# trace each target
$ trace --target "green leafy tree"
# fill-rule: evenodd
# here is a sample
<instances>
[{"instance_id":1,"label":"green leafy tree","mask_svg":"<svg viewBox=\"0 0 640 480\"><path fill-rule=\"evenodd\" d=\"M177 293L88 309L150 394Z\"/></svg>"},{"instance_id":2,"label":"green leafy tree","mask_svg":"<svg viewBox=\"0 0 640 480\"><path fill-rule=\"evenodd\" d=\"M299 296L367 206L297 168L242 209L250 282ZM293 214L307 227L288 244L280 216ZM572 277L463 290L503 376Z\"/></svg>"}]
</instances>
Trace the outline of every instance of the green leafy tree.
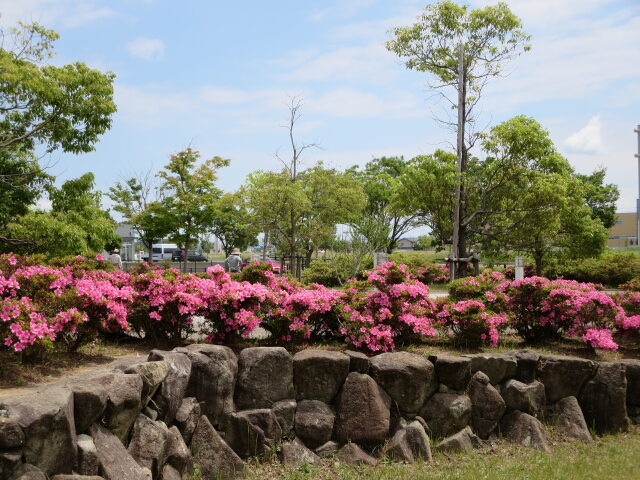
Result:
<instances>
[{"instance_id":1,"label":"green leafy tree","mask_svg":"<svg viewBox=\"0 0 640 480\"><path fill-rule=\"evenodd\" d=\"M232 193L226 193L216 202L211 226L209 231L219 239L223 247L226 256L228 256L234 248L238 248L242 251L251 245L257 244L257 235L260 230L254 219L247 208L241 195Z\"/></svg>"},{"instance_id":2,"label":"green leafy tree","mask_svg":"<svg viewBox=\"0 0 640 480\"><path fill-rule=\"evenodd\" d=\"M57 33L36 23L20 24L16 27L0 31L0 156L0 227L3 227L0 242L9 245L20 245L26 238L13 238L6 235L6 224L17 216L25 214L43 192L42 188L53 179L45 174L34 153L37 148L39 152L51 152L58 150L75 153L90 152L101 135L110 128L112 114L117 110L113 98L113 74L91 69L81 62L60 66L54 66L47 63L53 55L53 43L58 37Z\"/></svg>"},{"instance_id":3,"label":"green leafy tree","mask_svg":"<svg viewBox=\"0 0 640 480\"><path fill-rule=\"evenodd\" d=\"M115 223L101 207L101 193L94 190L94 177L92 173L87 173L77 179L67 181L58 189L50 185L47 189L52 206L50 211L34 210L16 218L7 225L7 231L11 237L24 239L22 244L13 246L12 250L21 253L41 253L52 257L78 254L85 255L99 253L107 247L118 243L118 239L115 233Z\"/></svg>"},{"instance_id":4,"label":"green leafy tree","mask_svg":"<svg viewBox=\"0 0 640 480\"><path fill-rule=\"evenodd\" d=\"M583 183L585 203L592 209L592 218L599 219L605 228L611 229L616 221L616 203L619 198L620 193L617 185L604 183L606 174L606 168L599 168L589 175L577 174L574 176Z\"/></svg>"},{"instance_id":5,"label":"green leafy tree","mask_svg":"<svg viewBox=\"0 0 640 480\"><path fill-rule=\"evenodd\" d=\"M398 180L406 169L406 163L402 157L383 157L369 161L361 170L356 166L347 171L362 184L367 197L367 202L364 214L373 218L379 223L387 227L389 234L387 243L382 250L391 253L400 239L408 232L421 224L422 220L417 214L406 214L406 210L400 205L394 204L392 200L399 185Z\"/></svg>"},{"instance_id":6,"label":"green leafy tree","mask_svg":"<svg viewBox=\"0 0 640 480\"><path fill-rule=\"evenodd\" d=\"M403 59L406 67L429 75L429 85L441 95L447 108L445 112L456 111L458 118L453 120L448 114L437 119L458 134L458 152L460 175L454 178L453 192L459 187L459 179L468 170L469 152L479 138L475 129L476 116L474 110L480 100L483 89L491 77L499 76L503 72L504 64L512 58L529 49L527 43L530 37L522 31L520 19L504 3L475 9L446 0L427 6L414 25L392 29L393 38L387 42L387 48ZM467 190L460 186L459 219L459 239L457 257L466 257L469 232L464 228L462 219L466 217L468 205ZM450 215L454 217L454 208L450 209Z\"/></svg>"},{"instance_id":7,"label":"green leafy tree","mask_svg":"<svg viewBox=\"0 0 640 480\"><path fill-rule=\"evenodd\" d=\"M198 165L200 153L190 148L171 156L169 163L158 174L163 182L160 188L163 195L160 205L154 203L155 218L158 223L166 227L170 234L170 238L180 245L187 251L197 243L198 237L206 232L211 226L214 218L216 202L222 194L221 190L215 185L218 169L228 165L230 161L217 156L206 160ZM187 265L184 261L182 269L186 272Z\"/></svg>"}]
</instances>

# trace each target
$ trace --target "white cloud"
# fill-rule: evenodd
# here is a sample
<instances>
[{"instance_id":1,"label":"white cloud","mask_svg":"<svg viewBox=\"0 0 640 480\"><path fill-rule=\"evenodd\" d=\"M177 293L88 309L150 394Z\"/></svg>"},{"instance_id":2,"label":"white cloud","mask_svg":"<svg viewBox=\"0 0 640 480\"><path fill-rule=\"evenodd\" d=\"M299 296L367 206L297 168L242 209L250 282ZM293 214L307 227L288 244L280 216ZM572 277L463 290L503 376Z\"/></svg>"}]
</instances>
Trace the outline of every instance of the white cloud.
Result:
<instances>
[{"instance_id":1,"label":"white cloud","mask_svg":"<svg viewBox=\"0 0 640 480\"><path fill-rule=\"evenodd\" d=\"M118 15L115 11L107 7L101 7L90 1L84 0L0 0L1 24L7 26L15 25L18 21L29 22L38 22L48 26L79 27L100 19L112 17Z\"/></svg>"},{"instance_id":2,"label":"white cloud","mask_svg":"<svg viewBox=\"0 0 640 480\"><path fill-rule=\"evenodd\" d=\"M164 56L165 46L163 40L145 37L138 37L127 44L127 50L132 56L144 59L150 61L156 61L161 60Z\"/></svg>"},{"instance_id":3,"label":"white cloud","mask_svg":"<svg viewBox=\"0 0 640 480\"><path fill-rule=\"evenodd\" d=\"M603 127L600 115L597 115L592 117L584 127L569 136L565 141L566 145L573 151L583 153L596 153L604 150L604 145L602 135L602 127Z\"/></svg>"},{"instance_id":4,"label":"white cloud","mask_svg":"<svg viewBox=\"0 0 640 480\"><path fill-rule=\"evenodd\" d=\"M339 117L370 118L378 117L403 118L425 115L424 102L411 93L399 91L389 93L385 97L372 93L353 88L346 87L333 89L319 95L309 97L306 102L310 111L322 113L332 116Z\"/></svg>"}]
</instances>

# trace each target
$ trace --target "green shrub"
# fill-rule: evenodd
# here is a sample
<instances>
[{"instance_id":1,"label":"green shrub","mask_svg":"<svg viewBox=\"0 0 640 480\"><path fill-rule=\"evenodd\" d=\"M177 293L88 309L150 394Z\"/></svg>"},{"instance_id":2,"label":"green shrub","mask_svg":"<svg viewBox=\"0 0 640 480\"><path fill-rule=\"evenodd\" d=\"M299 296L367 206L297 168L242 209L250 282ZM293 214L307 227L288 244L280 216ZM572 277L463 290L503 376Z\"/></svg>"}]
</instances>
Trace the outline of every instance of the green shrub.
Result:
<instances>
[{"instance_id":1,"label":"green shrub","mask_svg":"<svg viewBox=\"0 0 640 480\"><path fill-rule=\"evenodd\" d=\"M347 273L344 268L341 269L340 262L317 260L313 260L308 267L302 273L302 282L306 284L316 283L328 287L335 287L340 285L344 280Z\"/></svg>"},{"instance_id":2,"label":"green shrub","mask_svg":"<svg viewBox=\"0 0 640 480\"><path fill-rule=\"evenodd\" d=\"M267 284L272 275L270 276L266 275L267 271L268 272L272 273L273 269L272 265L267 262L260 262L259 261L250 263L242 269L240 276L240 281L246 281L252 283L256 283Z\"/></svg>"},{"instance_id":3,"label":"green shrub","mask_svg":"<svg viewBox=\"0 0 640 480\"><path fill-rule=\"evenodd\" d=\"M633 279L640 276L640 257L630 252L618 252L612 251L598 258L591 258L579 260L564 260L554 267L545 272L548 278L560 277L571 280L587 283L597 283L612 287L616 287L622 284L629 282Z\"/></svg>"},{"instance_id":4,"label":"green shrub","mask_svg":"<svg viewBox=\"0 0 640 480\"><path fill-rule=\"evenodd\" d=\"M434 262L435 255L420 251L413 252L393 252L389 257L389 261L399 264L404 264L413 269L420 267L425 267Z\"/></svg>"}]
</instances>

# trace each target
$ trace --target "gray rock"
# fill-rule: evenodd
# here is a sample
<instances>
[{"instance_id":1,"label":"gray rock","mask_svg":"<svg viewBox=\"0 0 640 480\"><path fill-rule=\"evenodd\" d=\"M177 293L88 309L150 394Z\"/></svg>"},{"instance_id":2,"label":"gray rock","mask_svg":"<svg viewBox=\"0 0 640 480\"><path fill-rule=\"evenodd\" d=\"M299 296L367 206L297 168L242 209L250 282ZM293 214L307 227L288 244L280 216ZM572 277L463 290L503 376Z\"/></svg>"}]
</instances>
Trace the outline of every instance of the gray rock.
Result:
<instances>
[{"instance_id":1,"label":"gray rock","mask_svg":"<svg viewBox=\"0 0 640 480\"><path fill-rule=\"evenodd\" d=\"M24 442L24 432L18 422L12 419L4 417L0 417L0 450L17 448L21 446Z\"/></svg>"},{"instance_id":2,"label":"gray rock","mask_svg":"<svg viewBox=\"0 0 640 480\"><path fill-rule=\"evenodd\" d=\"M239 356L238 367L238 379L235 394L238 409L270 408L276 402L294 397L293 384L293 365L291 357L283 347L254 347L242 350Z\"/></svg>"},{"instance_id":3,"label":"gray rock","mask_svg":"<svg viewBox=\"0 0 640 480\"><path fill-rule=\"evenodd\" d=\"M54 388L25 396L4 399L2 402L4 406L0 408L7 410L9 418L17 422L24 431L25 438L22 447L25 462L33 465L41 470L47 475L51 475L59 473L70 473L76 462L77 453L76 436L74 420L73 395L71 391L59 388Z\"/></svg>"},{"instance_id":4,"label":"gray rock","mask_svg":"<svg viewBox=\"0 0 640 480\"><path fill-rule=\"evenodd\" d=\"M400 414L414 415L418 413L425 402L438 388L434 365L424 357L406 352L394 352L377 355L371 359L370 373L372 378L382 387L395 403Z\"/></svg>"},{"instance_id":5,"label":"gray rock","mask_svg":"<svg viewBox=\"0 0 640 480\"><path fill-rule=\"evenodd\" d=\"M369 376L352 371L347 377L341 391L337 407L336 436L340 443L357 442L366 445L375 445L384 442L389 430L390 422L390 413L391 399L383 389Z\"/></svg>"},{"instance_id":6,"label":"gray rock","mask_svg":"<svg viewBox=\"0 0 640 480\"><path fill-rule=\"evenodd\" d=\"M94 424L89 428L89 432L94 442L97 452L100 474L106 480L146 480L147 477L142 469L129 454L118 438L112 433L100 425Z\"/></svg>"},{"instance_id":7,"label":"gray rock","mask_svg":"<svg viewBox=\"0 0 640 480\"><path fill-rule=\"evenodd\" d=\"M47 476L40 469L33 465L29 464L22 464L15 470L11 479L12 480L47 480Z\"/></svg>"},{"instance_id":8,"label":"gray rock","mask_svg":"<svg viewBox=\"0 0 640 480\"><path fill-rule=\"evenodd\" d=\"M12 474L22 463L22 452L20 448L15 449L0 451L0 479L5 479L10 478Z\"/></svg>"},{"instance_id":9,"label":"gray rock","mask_svg":"<svg viewBox=\"0 0 640 480\"><path fill-rule=\"evenodd\" d=\"M501 390L501 394L505 402L508 409L519 410L537 417L540 412L545 405L545 388L543 384L537 381L526 384L513 379L507 382Z\"/></svg>"},{"instance_id":10,"label":"gray rock","mask_svg":"<svg viewBox=\"0 0 640 480\"><path fill-rule=\"evenodd\" d=\"M146 467L152 472L153 476L158 476L165 461L165 453L169 431L165 424L159 421L155 422L143 415L139 415L134 424L131 440L128 447L128 451L132 458L142 467Z\"/></svg>"},{"instance_id":11,"label":"gray rock","mask_svg":"<svg viewBox=\"0 0 640 480\"><path fill-rule=\"evenodd\" d=\"M339 450L336 456L340 461L350 465L362 465L373 466L377 465L378 461L363 450L357 444L349 442Z\"/></svg>"},{"instance_id":12,"label":"gray rock","mask_svg":"<svg viewBox=\"0 0 640 480\"><path fill-rule=\"evenodd\" d=\"M626 368L627 390L627 405L640 406L640 359L624 359L619 361L620 363L624 364Z\"/></svg>"},{"instance_id":13,"label":"gray rock","mask_svg":"<svg viewBox=\"0 0 640 480\"><path fill-rule=\"evenodd\" d=\"M185 395L191 372L191 362L186 354L159 350L152 350L149 355L148 361L157 361L164 360L169 366L169 370L165 379L156 393L152 400L159 414L159 419L163 420L167 425L172 423Z\"/></svg>"},{"instance_id":14,"label":"gray rock","mask_svg":"<svg viewBox=\"0 0 640 480\"><path fill-rule=\"evenodd\" d=\"M436 449L441 452L460 453L472 453L474 446L478 446L481 444L481 440L475 435L469 426L468 426L459 432L444 439L437 445Z\"/></svg>"},{"instance_id":15,"label":"gray rock","mask_svg":"<svg viewBox=\"0 0 640 480\"><path fill-rule=\"evenodd\" d=\"M102 416L107 406L108 396L107 390L100 378L92 378L84 381L72 381L67 383L66 387L73 392L74 402L74 420L77 433L83 433L95 422Z\"/></svg>"},{"instance_id":16,"label":"gray rock","mask_svg":"<svg viewBox=\"0 0 640 480\"><path fill-rule=\"evenodd\" d=\"M464 391L466 388L471 377L471 358L456 356L438 355L435 359L435 368L439 382L449 388L456 391Z\"/></svg>"},{"instance_id":17,"label":"gray rock","mask_svg":"<svg viewBox=\"0 0 640 480\"><path fill-rule=\"evenodd\" d=\"M279 424L273 410L269 409L254 409L231 413L227 416L224 425L225 439L228 444L240 457L244 458L261 455L275 446L281 440L282 432Z\"/></svg>"},{"instance_id":18,"label":"gray rock","mask_svg":"<svg viewBox=\"0 0 640 480\"><path fill-rule=\"evenodd\" d=\"M165 451L166 463L175 468L181 475L185 475L189 472L191 465L191 454L180 433L177 427L174 425L169 429L167 437L166 449Z\"/></svg>"},{"instance_id":19,"label":"gray rock","mask_svg":"<svg viewBox=\"0 0 640 480\"><path fill-rule=\"evenodd\" d=\"M364 374L369 374L370 363L369 358L366 354L356 351L348 350L344 352L349 358L350 363L349 366L349 371L352 372L353 371Z\"/></svg>"},{"instance_id":20,"label":"gray rock","mask_svg":"<svg viewBox=\"0 0 640 480\"><path fill-rule=\"evenodd\" d=\"M321 458L325 458L330 456L336 453L340 447L339 443L333 441L329 441L315 449L315 453Z\"/></svg>"},{"instance_id":21,"label":"gray rock","mask_svg":"<svg viewBox=\"0 0 640 480\"><path fill-rule=\"evenodd\" d=\"M316 454L306 447L300 439L297 438L292 441L286 442L282 444L281 454L282 462L287 468L297 468L306 464L311 464L311 465L319 463L319 458Z\"/></svg>"},{"instance_id":22,"label":"gray rock","mask_svg":"<svg viewBox=\"0 0 640 480\"><path fill-rule=\"evenodd\" d=\"M293 438L294 434L294 430L295 414L297 406L297 402L294 400L282 400L274 404L272 409L282 430L282 436L285 438Z\"/></svg>"},{"instance_id":23,"label":"gray rock","mask_svg":"<svg viewBox=\"0 0 640 480\"><path fill-rule=\"evenodd\" d=\"M104 385L108 393L108 399L107 406L104 413L103 420L104 425L118 437L123 444L126 444L130 430L138 415L142 407L141 396L143 383L141 377L137 374L111 373L100 378L100 382Z\"/></svg>"},{"instance_id":24,"label":"gray rock","mask_svg":"<svg viewBox=\"0 0 640 480\"><path fill-rule=\"evenodd\" d=\"M421 459L429 463L432 459L430 445L428 437L422 425L417 421L413 421L405 428L398 430L391 439L388 446L388 450L391 456L399 460L411 463Z\"/></svg>"},{"instance_id":25,"label":"gray rock","mask_svg":"<svg viewBox=\"0 0 640 480\"><path fill-rule=\"evenodd\" d=\"M77 440L78 451L77 464L75 470L79 475L92 476L98 475L99 471L99 464L96 447L92 438L85 434L79 434Z\"/></svg>"},{"instance_id":26,"label":"gray rock","mask_svg":"<svg viewBox=\"0 0 640 480\"><path fill-rule=\"evenodd\" d=\"M499 422L506 409L506 404L498 392L490 383L489 377L482 372L478 371L473 375L468 387L468 394L472 403L471 425L474 432L481 438L487 438Z\"/></svg>"},{"instance_id":27,"label":"gray rock","mask_svg":"<svg viewBox=\"0 0 640 480\"><path fill-rule=\"evenodd\" d=\"M244 463L228 445L224 441L213 427L206 416L202 415L192 438L190 448L194 464L201 472L203 478L207 479L235 477L237 475L241 474L244 469Z\"/></svg>"},{"instance_id":28,"label":"gray rock","mask_svg":"<svg viewBox=\"0 0 640 480\"><path fill-rule=\"evenodd\" d=\"M60 475L56 475L51 479L54 480L104 480L103 477L96 475L89 475L91 476L76 474L72 474L68 475L66 474L62 474Z\"/></svg>"},{"instance_id":29,"label":"gray rock","mask_svg":"<svg viewBox=\"0 0 640 480\"><path fill-rule=\"evenodd\" d=\"M587 424L593 427L598 434L609 433L615 433L627 430L630 424L626 408L627 384L624 364L617 362L603 362L599 364L597 372L593 379L586 382L583 387L578 398Z\"/></svg>"},{"instance_id":30,"label":"gray rock","mask_svg":"<svg viewBox=\"0 0 640 480\"><path fill-rule=\"evenodd\" d=\"M221 423L225 414L234 410L233 394L238 374L238 359L229 347L217 345L196 344L186 347L187 353L192 365L191 374L185 396L194 397L200 402L202 414L207 415L213 425L217 426Z\"/></svg>"},{"instance_id":31,"label":"gray rock","mask_svg":"<svg viewBox=\"0 0 640 480\"><path fill-rule=\"evenodd\" d=\"M183 399L180 406L175 415L175 420L174 422L186 443L189 443L201 415L201 410L200 405L194 397L188 397Z\"/></svg>"},{"instance_id":32,"label":"gray rock","mask_svg":"<svg viewBox=\"0 0 640 480\"><path fill-rule=\"evenodd\" d=\"M551 409L551 420L561 432L569 437L578 439L587 442L591 442L592 438L588 428L581 409L575 397L566 397L557 402Z\"/></svg>"},{"instance_id":33,"label":"gray rock","mask_svg":"<svg viewBox=\"0 0 640 480\"><path fill-rule=\"evenodd\" d=\"M350 357L340 352L310 349L296 353L293 358L295 391L297 400L319 400L331 405L349 372L350 366Z\"/></svg>"},{"instance_id":34,"label":"gray rock","mask_svg":"<svg viewBox=\"0 0 640 480\"><path fill-rule=\"evenodd\" d=\"M130 367L125 370L125 373L136 374L140 375L143 383L141 398L142 398L142 405L146 406L149 401L156 392L166 377L169 371L169 365L163 361L149 361Z\"/></svg>"},{"instance_id":35,"label":"gray rock","mask_svg":"<svg viewBox=\"0 0 640 480\"><path fill-rule=\"evenodd\" d=\"M182 480L182 477L178 470L176 469L172 466L168 464L164 466L162 471L161 480Z\"/></svg>"},{"instance_id":36,"label":"gray rock","mask_svg":"<svg viewBox=\"0 0 640 480\"><path fill-rule=\"evenodd\" d=\"M544 384L547 402L554 403L565 397L572 396L578 397L579 393L586 381L593 377L597 369L597 365L594 361L570 357L550 356L541 356L538 364L537 377Z\"/></svg>"},{"instance_id":37,"label":"gray rock","mask_svg":"<svg viewBox=\"0 0 640 480\"><path fill-rule=\"evenodd\" d=\"M501 354L490 354L480 353L482 354L464 355L463 356L471 359L471 364L470 366L472 375L479 371L488 376L491 384L495 385L505 380L515 376L517 369L517 361L513 356Z\"/></svg>"},{"instance_id":38,"label":"gray rock","mask_svg":"<svg viewBox=\"0 0 640 480\"><path fill-rule=\"evenodd\" d=\"M550 452L550 447L548 441L545 427L539 420L532 416L516 410L513 410L506 414L501 421L501 430L504 437L507 441L528 447L532 447L546 452Z\"/></svg>"},{"instance_id":39,"label":"gray rock","mask_svg":"<svg viewBox=\"0 0 640 480\"><path fill-rule=\"evenodd\" d=\"M333 429L335 421L335 412L330 406L318 400L303 400L297 403L297 409L295 415L295 433L309 448L314 449L327 442L332 438Z\"/></svg>"},{"instance_id":40,"label":"gray rock","mask_svg":"<svg viewBox=\"0 0 640 480\"><path fill-rule=\"evenodd\" d=\"M441 438L449 436L461 430L468 424L471 417L472 409L471 399L466 395L461 395L445 393L435 393L427 402L419 414L426 422L433 438Z\"/></svg>"},{"instance_id":41,"label":"gray rock","mask_svg":"<svg viewBox=\"0 0 640 480\"><path fill-rule=\"evenodd\" d=\"M516 372L514 377L515 379L524 383L532 383L535 379L538 363L540 358L540 354L531 350L518 350L509 352L509 355L513 356L516 360L517 364Z\"/></svg>"}]
</instances>

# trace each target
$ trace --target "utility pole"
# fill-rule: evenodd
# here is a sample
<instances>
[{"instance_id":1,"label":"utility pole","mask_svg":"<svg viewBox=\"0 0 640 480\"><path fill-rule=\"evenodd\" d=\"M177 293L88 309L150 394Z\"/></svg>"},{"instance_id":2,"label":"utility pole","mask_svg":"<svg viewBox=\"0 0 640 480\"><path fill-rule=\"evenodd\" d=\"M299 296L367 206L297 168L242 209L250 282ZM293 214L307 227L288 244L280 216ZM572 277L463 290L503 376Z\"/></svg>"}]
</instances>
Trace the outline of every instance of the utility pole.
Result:
<instances>
[{"instance_id":1,"label":"utility pole","mask_svg":"<svg viewBox=\"0 0 640 480\"><path fill-rule=\"evenodd\" d=\"M464 75L464 48L462 42L459 47L458 70L458 118L457 141L457 158L456 191L454 210L452 245L450 257L450 281L456 280L459 257L459 232L460 212L461 190L461 174L463 157L464 139L464 93L463 89Z\"/></svg>"},{"instance_id":2,"label":"utility pole","mask_svg":"<svg viewBox=\"0 0 640 480\"><path fill-rule=\"evenodd\" d=\"M636 246L640 246L640 124L634 131L638 136L638 153L634 155L638 160L638 179L639 195L636 204L637 230L637 237Z\"/></svg>"}]
</instances>

